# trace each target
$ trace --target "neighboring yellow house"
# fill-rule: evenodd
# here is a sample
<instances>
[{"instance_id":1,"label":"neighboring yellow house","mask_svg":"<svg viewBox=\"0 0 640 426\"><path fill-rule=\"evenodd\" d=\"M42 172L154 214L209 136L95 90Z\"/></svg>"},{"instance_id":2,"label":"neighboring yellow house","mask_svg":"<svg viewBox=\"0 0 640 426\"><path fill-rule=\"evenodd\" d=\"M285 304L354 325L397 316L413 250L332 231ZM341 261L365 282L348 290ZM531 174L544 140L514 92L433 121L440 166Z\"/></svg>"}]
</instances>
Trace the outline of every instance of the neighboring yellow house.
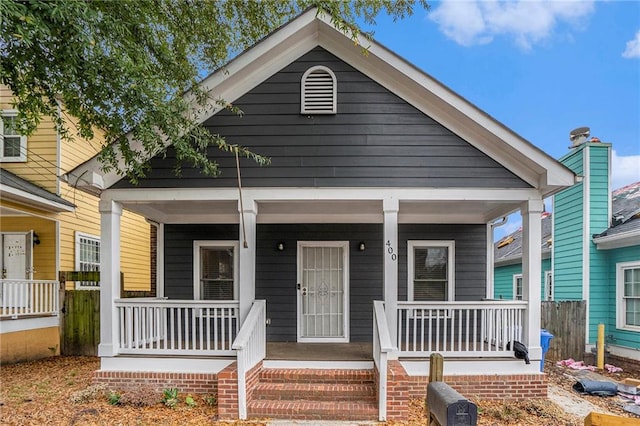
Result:
<instances>
[{"instance_id":1,"label":"neighboring yellow house","mask_svg":"<svg viewBox=\"0 0 640 426\"><path fill-rule=\"evenodd\" d=\"M59 271L100 270L100 218L98 198L75 189L60 177L96 154L100 143L77 139L71 141L61 138L56 131L51 118L44 118L35 133L27 137L16 133L13 124L16 113L12 108L12 92L4 86L0 86L0 235L1 242L0 313L0 363L13 362L59 354L58 281ZM122 217L121 262L126 290L150 290L150 225L140 216L124 211ZM95 283L67 282L66 289L97 288Z\"/></svg>"}]
</instances>

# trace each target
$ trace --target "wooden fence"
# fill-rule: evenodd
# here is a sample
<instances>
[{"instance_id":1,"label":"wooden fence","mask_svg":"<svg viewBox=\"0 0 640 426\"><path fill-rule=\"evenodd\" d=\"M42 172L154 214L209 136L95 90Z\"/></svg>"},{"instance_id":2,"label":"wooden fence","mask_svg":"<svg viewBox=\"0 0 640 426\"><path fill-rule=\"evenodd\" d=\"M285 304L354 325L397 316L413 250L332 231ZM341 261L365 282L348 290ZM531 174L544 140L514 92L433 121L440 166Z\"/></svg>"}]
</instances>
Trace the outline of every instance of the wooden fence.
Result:
<instances>
[{"instance_id":1,"label":"wooden fence","mask_svg":"<svg viewBox=\"0 0 640 426\"><path fill-rule=\"evenodd\" d=\"M585 301L543 301L541 308L541 327L555 336L551 339L549 350L546 354L546 359L557 360L572 358L576 360L583 360L585 355L586 321L586 305Z\"/></svg>"}]
</instances>

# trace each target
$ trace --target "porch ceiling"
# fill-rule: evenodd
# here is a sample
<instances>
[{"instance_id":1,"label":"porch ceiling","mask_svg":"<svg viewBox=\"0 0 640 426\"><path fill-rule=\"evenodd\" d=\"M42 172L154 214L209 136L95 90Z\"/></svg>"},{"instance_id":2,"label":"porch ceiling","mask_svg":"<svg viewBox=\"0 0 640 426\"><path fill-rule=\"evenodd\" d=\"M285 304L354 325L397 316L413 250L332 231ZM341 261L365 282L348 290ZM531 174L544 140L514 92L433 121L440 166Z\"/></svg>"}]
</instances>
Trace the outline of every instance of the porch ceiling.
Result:
<instances>
[{"instance_id":1,"label":"porch ceiling","mask_svg":"<svg viewBox=\"0 0 640 426\"><path fill-rule=\"evenodd\" d=\"M286 201L257 201L257 223L383 223L383 205L382 200L290 200ZM400 223L486 223L518 209L522 201L472 200L431 200L429 201L400 201L398 217ZM158 223L239 223L238 200L154 200L141 202L123 202L123 207Z\"/></svg>"}]
</instances>

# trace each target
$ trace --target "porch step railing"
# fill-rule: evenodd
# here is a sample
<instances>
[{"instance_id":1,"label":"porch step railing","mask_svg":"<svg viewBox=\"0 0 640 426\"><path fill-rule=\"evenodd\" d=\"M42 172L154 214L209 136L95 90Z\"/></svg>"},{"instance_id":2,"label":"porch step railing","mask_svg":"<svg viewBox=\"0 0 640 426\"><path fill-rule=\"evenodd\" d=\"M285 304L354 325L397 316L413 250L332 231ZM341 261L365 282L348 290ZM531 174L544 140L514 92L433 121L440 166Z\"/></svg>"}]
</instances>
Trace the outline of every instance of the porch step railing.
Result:
<instances>
[{"instance_id":1,"label":"porch step railing","mask_svg":"<svg viewBox=\"0 0 640 426\"><path fill-rule=\"evenodd\" d=\"M483 301L481 302L398 302L398 320L397 341L400 357L425 357L436 351L444 356L463 357L494 356L512 356L513 352L507 348L510 342L514 340L522 341L523 323L527 307L527 301Z\"/></svg>"},{"instance_id":2,"label":"porch step railing","mask_svg":"<svg viewBox=\"0 0 640 426\"><path fill-rule=\"evenodd\" d=\"M217 356L234 355L231 345L238 335L239 325L239 303L235 301L206 301L172 300L149 298L130 298L115 300L115 307L117 311L118 331L119 354L179 355L212 355Z\"/></svg>"},{"instance_id":3,"label":"porch step railing","mask_svg":"<svg viewBox=\"0 0 640 426\"><path fill-rule=\"evenodd\" d=\"M387 372L388 360L397 358L396 354L397 349L393 346L385 313L384 302L380 301L374 301L373 312L373 359L378 372L378 397L379 421L385 421L387 413L386 407L387 393Z\"/></svg>"},{"instance_id":4,"label":"porch step railing","mask_svg":"<svg viewBox=\"0 0 640 426\"><path fill-rule=\"evenodd\" d=\"M242 421L247 418L247 397L246 376L249 371L266 357L266 300L255 300L232 346L237 353L238 400L239 417Z\"/></svg>"},{"instance_id":5,"label":"porch step railing","mask_svg":"<svg viewBox=\"0 0 640 426\"><path fill-rule=\"evenodd\" d=\"M51 280L30 280L2 279L0 282L0 318L5 319L18 319L22 317L39 316L53 316L58 315L59 307L59 282Z\"/></svg>"}]
</instances>

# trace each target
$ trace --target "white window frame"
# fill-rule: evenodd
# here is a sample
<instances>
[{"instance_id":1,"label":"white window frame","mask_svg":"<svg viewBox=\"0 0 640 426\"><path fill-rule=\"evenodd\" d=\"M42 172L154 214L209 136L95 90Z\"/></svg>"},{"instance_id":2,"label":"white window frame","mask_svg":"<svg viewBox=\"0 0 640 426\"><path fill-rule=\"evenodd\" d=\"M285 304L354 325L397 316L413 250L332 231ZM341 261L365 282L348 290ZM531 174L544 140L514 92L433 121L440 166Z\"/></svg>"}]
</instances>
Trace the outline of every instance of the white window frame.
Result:
<instances>
[{"instance_id":1,"label":"white window frame","mask_svg":"<svg viewBox=\"0 0 640 426\"><path fill-rule=\"evenodd\" d=\"M18 111L16 110L6 109L0 111L0 162L10 163L13 162L27 162L27 139L26 135L20 135L20 155L18 156L4 157L4 117L17 117ZM17 135L11 135L14 136L19 136Z\"/></svg>"},{"instance_id":2,"label":"white window frame","mask_svg":"<svg viewBox=\"0 0 640 426\"><path fill-rule=\"evenodd\" d=\"M512 296L513 300L518 300L523 300L523 275L521 274L514 274L513 277L513 291ZM520 298L518 299L518 291L517 293L518 285L518 280L520 280L520 289L521 291Z\"/></svg>"},{"instance_id":3,"label":"white window frame","mask_svg":"<svg viewBox=\"0 0 640 426\"><path fill-rule=\"evenodd\" d=\"M447 298L445 301L455 301L455 241L451 240L409 240L407 243L407 265L408 269L407 274L407 301L414 301L414 268L415 264L414 253L414 248L431 247L445 247L448 249L447 270L447 279L448 283L447 288Z\"/></svg>"},{"instance_id":4,"label":"white window frame","mask_svg":"<svg viewBox=\"0 0 640 426\"><path fill-rule=\"evenodd\" d=\"M554 299L554 294L555 290L554 288L553 271L545 271L544 274L545 279L544 284L545 282L544 289L544 299L542 300L549 301L553 301Z\"/></svg>"},{"instance_id":5,"label":"white window frame","mask_svg":"<svg viewBox=\"0 0 640 426\"><path fill-rule=\"evenodd\" d=\"M194 300L201 300L200 283L200 249L205 247L218 248L232 248L233 250L234 273L233 278L233 293L234 300L238 300L239 290L239 245L238 241L228 240L193 240L193 288Z\"/></svg>"},{"instance_id":6,"label":"white window frame","mask_svg":"<svg viewBox=\"0 0 640 426\"><path fill-rule=\"evenodd\" d=\"M85 233L79 231L75 231L75 243L74 247L75 255L75 271L81 271L81 264L82 260L80 257L81 251L80 249L81 239L92 240L97 241L99 249L101 249L101 240L100 236ZM95 285L82 285L82 281L77 281L75 285L77 290L91 290L100 289L99 282L95 283ZM100 258L97 263L99 272L100 270ZM100 257L103 255L100 252Z\"/></svg>"},{"instance_id":7,"label":"white window frame","mask_svg":"<svg viewBox=\"0 0 640 426\"><path fill-rule=\"evenodd\" d=\"M626 308L624 294L624 271L631 269L640 269L640 261L633 261L629 262L616 263L616 316L617 328L638 332L640 330L640 326L628 325L626 323Z\"/></svg>"},{"instance_id":8,"label":"white window frame","mask_svg":"<svg viewBox=\"0 0 640 426\"><path fill-rule=\"evenodd\" d=\"M309 68L303 75L301 81L301 89L300 108L301 114L317 115L320 114L337 114L337 80L333 71L327 67L322 65L317 65ZM306 101L306 91L305 89L308 76L315 71L322 71L328 74L332 80L332 108L325 110L307 109L305 99Z\"/></svg>"}]
</instances>

